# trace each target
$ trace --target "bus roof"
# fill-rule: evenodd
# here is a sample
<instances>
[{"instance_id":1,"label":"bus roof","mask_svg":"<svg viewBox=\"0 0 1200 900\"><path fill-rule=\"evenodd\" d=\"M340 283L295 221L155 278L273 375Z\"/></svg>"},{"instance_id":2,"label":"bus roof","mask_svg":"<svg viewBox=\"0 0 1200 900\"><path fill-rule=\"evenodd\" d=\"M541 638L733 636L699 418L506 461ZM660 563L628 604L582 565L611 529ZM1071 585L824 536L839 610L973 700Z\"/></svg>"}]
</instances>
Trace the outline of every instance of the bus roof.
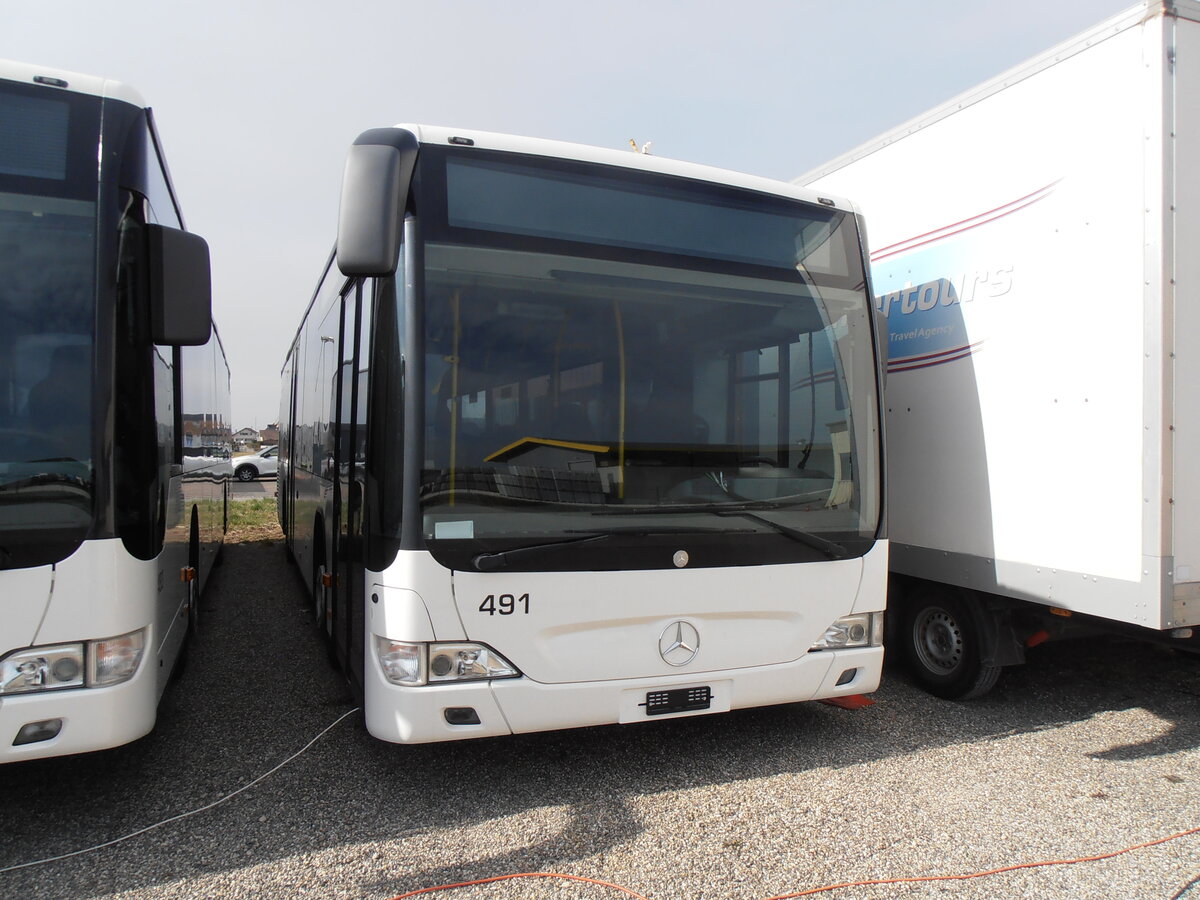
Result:
<instances>
[{"instance_id":1,"label":"bus roof","mask_svg":"<svg viewBox=\"0 0 1200 900\"><path fill-rule=\"evenodd\" d=\"M29 84L38 83L74 92L92 95L107 99L116 99L144 109L147 105L139 92L124 83L100 77L65 70L8 60L0 60L0 79Z\"/></svg>"},{"instance_id":2,"label":"bus roof","mask_svg":"<svg viewBox=\"0 0 1200 900\"><path fill-rule=\"evenodd\" d=\"M627 150L604 148L581 144L467 129L404 123L393 126L412 132L422 144L464 145L467 139L479 148L611 165L722 184L814 203L824 200L833 202L833 207L852 212L858 212L854 204L842 198L814 191L799 185L759 176Z\"/></svg>"}]
</instances>

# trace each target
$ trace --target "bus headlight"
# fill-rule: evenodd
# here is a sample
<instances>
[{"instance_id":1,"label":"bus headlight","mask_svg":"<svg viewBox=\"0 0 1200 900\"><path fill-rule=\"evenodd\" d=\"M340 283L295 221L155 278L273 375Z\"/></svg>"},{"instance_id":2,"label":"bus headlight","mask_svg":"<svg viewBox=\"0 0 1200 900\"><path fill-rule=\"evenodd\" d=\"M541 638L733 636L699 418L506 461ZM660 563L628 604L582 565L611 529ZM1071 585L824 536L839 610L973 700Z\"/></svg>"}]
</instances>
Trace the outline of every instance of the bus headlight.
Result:
<instances>
[{"instance_id":1,"label":"bus headlight","mask_svg":"<svg viewBox=\"0 0 1200 900\"><path fill-rule=\"evenodd\" d=\"M408 686L425 684L425 645L395 641L375 636L376 651L384 677L392 684Z\"/></svg>"},{"instance_id":2,"label":"bus headlight","mask_svg":"<svg viewBox=\"0 0 1200 900\"><path fill-rule=\"evenodd\" d=\"M520 677L520 671L500 655L485 645L470 643L408 643L375 636L375 644L380 666L384 676L390 683L403 686L418 686L426 684L514 677Z\"/></svg>"},{"instance_id":3,"label":"bus headlight","mask_svg":"<svg viewBox=\"0 0 1200 900\"><path fill-rule=\"evenodd\" d=\"M145 640L144 630L139 630L122 636L89 642L88 687L104 687L122 683L132 678L138 669L144 652Z\"/></svg>"},{"instance_id":4,"label":"bus headlight","mask_svg":"<svg viewBox=\"0 0 1200 900\"><path fill-rule=\"evenodd\" d=\"M15 652L0 661L0 695L15 694L84 686L84 649L82 644L63 645L39 647Z\"/></svg>"},{"instance_id":5,"label":"bus headlight","mask_svg":"<svg viewBox=\"0 0 1200 900\"><path fill-rule=\"evenodd\" d=\"M516 677L521 674L514 666L496 652L483 645L465 643L429 645L429 679L431 683L448 681Z\"/></svg>"},{"instance_id":6,"label":"bus headlight","mask_svg":"<svg viewBox=\"0 0 1200 900\"><path fill-rule=\"evenodd\" d=\"M840 618L831 624L820 639L810 649L814 650L839 649L874 646L882 646L883 626L883 613L865 613Z\"/></svg>"}]
</instances>

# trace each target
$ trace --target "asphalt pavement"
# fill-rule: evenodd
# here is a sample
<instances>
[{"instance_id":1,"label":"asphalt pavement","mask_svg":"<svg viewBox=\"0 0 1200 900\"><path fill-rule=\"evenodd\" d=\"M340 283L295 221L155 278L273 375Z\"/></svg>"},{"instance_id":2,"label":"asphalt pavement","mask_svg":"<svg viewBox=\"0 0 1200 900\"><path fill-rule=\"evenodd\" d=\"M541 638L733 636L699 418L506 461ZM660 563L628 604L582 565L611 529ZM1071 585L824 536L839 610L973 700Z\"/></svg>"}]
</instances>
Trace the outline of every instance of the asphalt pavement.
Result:
<instances>
[{"instance_id":1,"label":"asphalt pavement","mask_svg":"<svg viewBox=\"0 0 1200 900\"><path fill-rule=\"evenodd\" d=\"M423 888L522 872L557 872L608 882L650 899L761 900L846 882L976 873L1010 866L1105 855L1200 827L1200 661L1147 645L1109 640L1042 646L981 700L954 704L928 697L890 669L872 707L856 710L806 704L637 725L411 747L388 745L366 735L347 688L320 646L298 577L278 541L228 545L202 604L202 627L183 671L166 692L155 732L132 745L99 754L0 766L0 898L391 898ZM902 897L1200 898L1200 833L1099 860L1014 870L970 880L845 887L820 895L848 900ZM608 886L549 879L517 879L435 895L463 899L629 897Z\"/></svg>"}]
</instances>

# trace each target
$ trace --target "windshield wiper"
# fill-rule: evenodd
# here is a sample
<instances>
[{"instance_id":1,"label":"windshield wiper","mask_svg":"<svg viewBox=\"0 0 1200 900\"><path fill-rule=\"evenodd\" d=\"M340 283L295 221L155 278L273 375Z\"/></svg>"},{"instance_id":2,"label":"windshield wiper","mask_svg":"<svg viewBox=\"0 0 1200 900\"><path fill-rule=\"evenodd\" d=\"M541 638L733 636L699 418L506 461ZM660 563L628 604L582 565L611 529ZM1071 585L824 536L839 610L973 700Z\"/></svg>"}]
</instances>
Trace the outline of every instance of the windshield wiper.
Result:
<instances>
[{"instance_id":1,"label":"windshield wiper","mask_svg":"<svg viewBox=\"0 0 1200 900\"><path fill-rule=\"evenodd\" d=\"M702 533L707 534L720 533L717 529L691 526L676 526L661 528L649 528L642 526L608 528L604 532L564 530L563 534L580 534L581 536L565 540L550 542L544 542L503 551L481 553L472 558L472 564L480 571L492 571L506 567L509 560L529 554L552 552L561 548L572 548L585 543L596 542L618 536L644 536L658 534Z\"/></svg>"},{"instance_id":2,"label":"windshield wiper","mask_svg":"<svg viewBox=\"0 0 1200 900\"><path fill-rule=\"evenodd\" d=\"M713 502L705 501L636 506L617 505L595 510L591 514L596 516L613 515L634 515L668 513L711 512L717 510L739 511L748 509L759 510L788 509L795 508L797 504L793 502L782 502L775 500L750 500L738 499L733 502Z\"/></svg>"},{"instance_id":3,"label":"windshield wiper","mask_svg":"<svg viewBox=\"0 0 1200 900\"><path fill-rule=\"evenodd\" d=\"M790 538L826 554L830 559L845 559L848 555L848 551L843 545L823 538L815 534L778 523L747 509L711 509L714 514L720 516L741 516L761 523Z\"/></svg>"},{"instance_id":4,"label":"windshield wiper","mask_svg":"<svg viewBox=\"0 0 1200 900\"><path fill-rule=\"evenodd\" d=\"M595 513L596 515L619 514L623 513L636 515L657 514L673 514L695 512L707 512L721 517L740 516L759 522L786 536L821 552L834 559L844 559L850 554L843 545L802 530L776 522L757 514L756 510L786 509L792 506L769 501L741 504L714 504L710 503L620 508Z\"/></svg>"},{"instance_id":5,"label":"windshield wiper","mask_svg":"<svg viewBox=\"0 0 1200 900\"><path fill-rule=\"evenodd\" d=\"M524 556L576 547L581 544L594 542L610 538L610 534L592 533L587 536L560 541L541 543L501 551L480 553L472 558L472 563L478 571L494 571L506 567L511 560Z\"/></svg>"}]
</instances>

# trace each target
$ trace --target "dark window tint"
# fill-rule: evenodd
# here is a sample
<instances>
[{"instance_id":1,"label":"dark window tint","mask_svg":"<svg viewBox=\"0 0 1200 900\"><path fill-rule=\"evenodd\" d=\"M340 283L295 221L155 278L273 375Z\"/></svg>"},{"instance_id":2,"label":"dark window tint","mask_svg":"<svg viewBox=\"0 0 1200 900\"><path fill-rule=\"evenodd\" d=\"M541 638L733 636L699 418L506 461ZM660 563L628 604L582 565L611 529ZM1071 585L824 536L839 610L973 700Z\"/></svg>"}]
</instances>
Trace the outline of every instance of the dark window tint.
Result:
<instances>
[{"instance_id":1,"label":"dark window tint","mask_svg":"<svg viewBox=\"0 0 1200 900\"><path fill-rule=\"evenodd\" d=\"M688 256L777 269L860 274L854 230L838 228L845 213L757 194L625 170L608 170L597 167L541 165L470 156L446 159L446 217L451 227Z\"/></svg>"},{"instance_id":2,"label":"dark window tint","mask_svg":"<svg viewBox=\"0 0 1200 900\"><path fill-rule=\"evenodd\" d=\"M96 299L96 197L99 100L0 80L0 569L43 565L66 557L84 538L91 527L94 506L93 411Z\"/></svg>"},{"instance_id":3,"label":"dark window tint","mask_svg":"<svg viewBox=\"0 0 1200 900\"><path fill-rule=\"evenodd\" d=\"M183 227L177 208L166 165L160 154L152 124L147 111L147 127L144 133L146 168L146 198L150 209L148 220L156 223L175 228Z\"/></svg>"},{"instance_id":4,"label":"dark window tint","mask_svg":"<svg viewBox=\"0 0 1200 900\"><path fill-rule=\"evenodd\" d=\"M69 115L69 105L61 100L0 93L0 173L7 175L59 180L65 179L67 174Z\"/></svg>"}]
</instances>

